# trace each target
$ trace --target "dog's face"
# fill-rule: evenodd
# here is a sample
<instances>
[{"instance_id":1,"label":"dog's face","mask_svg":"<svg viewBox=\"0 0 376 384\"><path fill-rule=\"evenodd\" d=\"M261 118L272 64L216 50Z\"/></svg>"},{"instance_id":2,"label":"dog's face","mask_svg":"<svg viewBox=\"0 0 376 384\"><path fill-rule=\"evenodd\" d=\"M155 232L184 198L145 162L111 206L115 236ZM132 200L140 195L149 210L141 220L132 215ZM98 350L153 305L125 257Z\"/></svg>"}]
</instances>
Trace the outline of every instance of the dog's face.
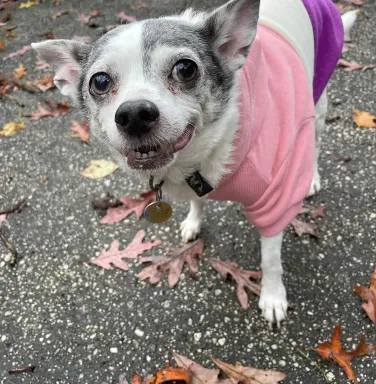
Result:
<instances>
[{"instance_id":1,"label":"dog's face","mask_svg":"<svg viewBox=\"0 0 376 384\"><path fill-rule=\"evenodd\" d=\"M214 122L220 119L227 109L236 74L244 63L255 35L259 9L259 0L234 0L210 14L187 12L180 16L148 20L118 27L90 45L68 40L54 40L33 44L33 48L56 70L55 83L64 95L70 96L84 111L90 120L94 135L108 144L125 169L133 172L162 173L185 159L193 158L197 161L203 161L210 151L210 143L206 143L208 150L204 150L200 140L212 137L214 142L226 133L224 127L222 131L214 130Z\"/></svg>"}]
</instances>

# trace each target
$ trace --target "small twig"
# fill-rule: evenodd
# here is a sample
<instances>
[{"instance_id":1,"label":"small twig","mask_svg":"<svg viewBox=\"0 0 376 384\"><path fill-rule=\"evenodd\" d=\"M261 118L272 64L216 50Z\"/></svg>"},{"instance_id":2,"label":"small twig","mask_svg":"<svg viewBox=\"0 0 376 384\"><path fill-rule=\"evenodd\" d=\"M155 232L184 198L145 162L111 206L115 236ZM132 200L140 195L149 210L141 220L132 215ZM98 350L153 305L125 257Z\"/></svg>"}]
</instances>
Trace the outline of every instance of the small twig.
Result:
<instances>
[{"instance_id":1,"label":"small twig","mask_svg":"<svg viewBox=\"0 0 376 384\"><path fill-rule=\"evenodd\" d=\"M8 214L16 212L18 213L22 212L22 211L26 205L26 199L24 199L20 201L13 206L9 208L6 208L2 210L0 210L0 215L4 214Z\"/></svg>"},{"instance_id":2,"label":"small twig","mask_svg":"<svg viewBox=\"0 0 376 384\"><path fill-rule=\"evenodd\" d=\"M22 368L16 368L8 370L8 373L11 374L21 373L28 372L34 372L34 371L36 367L33 365L29 365L29 366Z\"/></svg>"},{"instance_id":3,"label":"small twig","mask_svg":"<svg viewBox=\"0 0 376 384\"><path fill-rule=\"evenodd\" d=\"M331 383L330 382L327 377L325 372L319 365L316 361L310 358L309 357L309 356L303 353L300 349L296 349L297 352L303 357L307 360L314 366L318 369L318 371L322 374L324 378L327 383Z\"/></svg>"},{"instance_id":4,"label":"small twig","mask_svg":"<svg viewBox=\"0 0 376 384\"><path fill-rule=\"evenodd\" d=\"M0 237L6 247L11 253L11 258L9 264L12 268L13 267L17 264L18 258L18 253L14 245L10 241L4 234L0 228Z\"/></svg>"}]
</instances>

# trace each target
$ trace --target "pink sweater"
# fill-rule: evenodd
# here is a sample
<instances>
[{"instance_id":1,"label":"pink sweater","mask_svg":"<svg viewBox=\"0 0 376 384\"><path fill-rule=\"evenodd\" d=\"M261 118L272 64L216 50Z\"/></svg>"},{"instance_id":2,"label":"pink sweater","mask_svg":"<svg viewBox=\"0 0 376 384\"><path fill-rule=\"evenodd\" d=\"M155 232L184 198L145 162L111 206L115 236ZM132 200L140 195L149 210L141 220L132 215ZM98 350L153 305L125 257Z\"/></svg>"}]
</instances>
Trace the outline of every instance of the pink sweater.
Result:
<instances>
[{"instance_id":1,"label":"pink sweater","mask_svg":"<svg viewBox=\"0 0 376 384\"><path fill-rule=\"evenodd\" d=\"M251 223L255 225L262 236L274 236L285 228L300 211L303 200L307 194L313 177L315 140L314 123L315 112L312 91L303 64L294 50L281 36L266 27L259 25L257 35L246 63L241 72L240 125L234 145L231 162L228 166L228 172L213 192L209 195L209 199L238 201L244 205L246 214Z\"/></svg>"}]
</instances>

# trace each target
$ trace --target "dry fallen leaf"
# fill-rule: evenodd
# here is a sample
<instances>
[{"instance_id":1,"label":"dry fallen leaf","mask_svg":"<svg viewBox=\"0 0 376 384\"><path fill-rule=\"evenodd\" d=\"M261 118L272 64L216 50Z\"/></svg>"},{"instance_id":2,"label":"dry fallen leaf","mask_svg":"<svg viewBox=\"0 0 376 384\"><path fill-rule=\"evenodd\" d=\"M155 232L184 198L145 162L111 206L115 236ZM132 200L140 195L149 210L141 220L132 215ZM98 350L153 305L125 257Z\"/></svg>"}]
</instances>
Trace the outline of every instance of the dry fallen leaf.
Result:
<instances>
[{"instance_id":1,"label":"dry fallen leaf","mask_svg":"<svg viewBox=\"0 0 376 384\"><path fill-rule=\"evenodd\" d=\"M353 119L357 126L361 128L376 128L376 116L369 113L370 112L362 111L354 108L353 113Z\"/></svg>"},{"instance_id":2,"label":"dry fallen leaf","mask_svg":"<svg viewBox=\"0 0 376 384\"><path fill-rule=\"evenodd\" d=\"M0 98L5 96L8 94L8 90L9 90L11 85L7 78L0 72Z\"/></svg>"},{"instance_id":3,"label":"dry fallen leaf","mask_svg":"<svg viewBox=\"0 0 376 384\"><path fill-rule=\"evenodd\" d=\"M90 128L88 122L86 121L83 122L83 126L82 126L76 121L72 121L72 125L69 129L73 132L70 136L74 138L79 138L82 142L88 144L89 142L89 132Z\"/></svg>"},{"instance_id":4,"label":"dry fallen leaf","mask_svg":"<svg viewBox=\"0 0 376 384\"><path fill-rule=\"evenodd\" d=\"M55 20L58 18L62 17L63 16L68 15L76 11L73 9L69 9L62 11L58 12L52 16L52 19Z\"/></svg>"},{"instance_id":5,"label":"dry fallen leaf","mask_svg":"<svg viewBox=\"0 0 376 384\"><path fill-rule=\"evenodd\" d=\"M115 239L112 243L110 247L107 251L103 251L96 259L90 261L91 264L94 264L102 268L109 270L113 268L112 265L113 265L127 272L129 268L127 263L123 261L123 258L132 259L136 259L138 255L142 254L144 252L162 244L161 240L156 240L149 242L143 242L145 235L145 230L139 230L136 235L128 246L124 250L120 251L119 248L119 241Z\"/></svg>"},{"instance_id":6,"label":"dry fallen leaf","mask_svg":"<svg viewBox=\"0 0 376 384\"><path fill-rule=\"evenodd\" d=\"M11 58L18 56L23 55L32 49L31 45L26 45L20 49L7 55L3 57L3 61L8 59Z\"/></svg>"},{"instance_id":7,"label":"dry fallen leaf","mask_svg":"<svg viewBox=\"0 0 376 384\"><path fill-rule=\"evenodd\" d=\"M89 24L90 20L94 18L98 18L101 14L101 12L97 10L93 10L88 16L83 15L79 15L78 20L80 23L85 24Z\"/></svg>"},{"instance_id":8,"label":"dry fallen leaf","mask_svg":"<svg viewBox=\"0 0 376 384\"><path fill-rule=\"evenodd\" d=\"M188 371L191 375L191 384L219 384L218 376L221 371L218 369L209 369L205 368L201 365L189 359L184 356L180 355L173 351L172 355L178 366L183 368Z\"/></svg>"},{"instance_id":9,"label":"dry fallen leaf","mask_svg":"<svg viewBox=\"0 0 376 384\"><path fill-rule=\"evenodd\" d=\"M363 299L367 302L362 305L368 316L376 327L376 264L375 269L371 276L370 282L370 286L369 288L362 286L358 286L354 288L355 292Z\"/></svg>"},{"instance_id":10,"label":"dry fallen leaf","mask_svg":"<svg viewBox=\"0 0 376 384\"><path fill-rule=\"evenodd\" d=\"M143 198L142 200L136 199L131 198L126 196L121 196L120 200L124 205L117 207L113 208L109 208L105 216L101 219L100 224L114 224L118 223L122 221L126 218L133 213L140 219L143 215L145 208L152 202L156 200L156 195L154 191L150 191L139 195Z\"/></svg>"},{"instance_id":11,"label":"dry fallen leaf","mask_svg":"<svg viewBox=\"0 0 376 384\"><path fill-rule=\"evenodd\" d=\"M300 237L305 234L307 234L318 239L319 239L318 235L316 233L317 225L312 223L302 221L298 219L294 219L291 223L293 227L296 234Z\"/></svg>"},{"instance_id":12,"label":"dry fallen leaf","mask_svg":"<svg viewBox=\"0 0 376 384\"><path fill-rule=\"evenodd\" d=\"M319 204L319 205L315 207L311 214L312 218L314 219L318 217L325 217L325 212L324 212L326 208L325 204Z\"/></svg>"},{"instance_id":13,"label":"dry fallen leaf","mask_svg":"<svg viewBox=\"0 0 376 384\"><path fill-rule=\"evenodd\" d=\"M339 59L338 63L337 64L338 66L343 67L345 72L351 72L356 70L360 70L364 71L369 70L375 68L375 65L362 65L352 60L353 61L347 61L343 59Z\"/></svg>"},{"instance_id":14,"label":"dry fallen leaf","mask_svg":"<svg viewBox=\"0 0 376 384\"><path fill-rule=\"evenodd\" d=\"M7 214L1 214L0 217L0 230L1 228L1 227L3 223L6 219L7 218Z\"/></svg>"},{"instance_id":15,"label":"dry fallen leaf","mask_svg":"<svg viewBox=\"0 0 376 384\"><path fill-rule=\"evenodd\" d=\"M27 9L34 6L38 5L38 2L36 1L30 1L30 0L25 3L21 3L19 7L17 8L22 9Z\"/></svg>"},{"instance_id":16,"label":"dry fallen leaf","mask_svg":"<svg viewBox=\"0 0 376 384\"><path fill-rule=\"evenodd\" d=\"M127 23L131 23L136 21L136 18L132 16L126 15L123 11L116 14L116 15L122 22Z\"/></svg>"},{"instance_id":17,"label":"dry fallen leaf","mask_svg":"<svg viewBox=\"0 0 376 384\"><path fill-rule=\"evenodd\" d=\"M365 335L362 335L361 339L357 347L352 351L344 351L341 346L341 326L342 325L338 324L335 329L331 341L327 341L321 344L316 348L312 349L315 351L326 360L332 359L339 365L343 368L348 378L356 383L358 383L355 373L350 364L351 360L357 357L368 355L374 350L376 350L376 345L369 345L365 344Z\"/></svg>"},{"instance_id":18,"label":"dry fallen leaf","mask_svg":"<svg viewBox=\"0 0 376 384\"><path fill-rule=\"evenodd\" d=\"M18 2L20 0L10 0L6 2L0 2L0 11L4 10L10 7Z\"/></svg>"},{"instance_id":19,"label":"dry fallen leaf","mask_svg":"<svg viewBox=\"0 0 376 384\"><path fill-rule=\"evenodd\" d=\"M1 40L0 43L0 50L4 50L5 48L5 46L3 42Z\"/></svg>"},{"instance_id":20,"label":"dry fallen leaf","mask_svg":"<svg viewBox=\"0 0 376 384\"><path fill-rule=\"evenodd\" d=\"M184 264L187 263L190 269L193 273L197 273L198 269L197 259L203 255L205 242L205 239L199 239L194 242L189 243L182 246L169 252L164 256L160 256L144 257L140 259L140 263L152 263L151 265L143 269L136 277L140 280L144 280L149 279L150 284L157 284L168 272L168 281L171 288L176 285L180 278Z\"/></svg>"},{"instance_id":21,"label":"dry fallen leaf","mask_svg":"<svg viewBox=\"0 0 376 384\"><path fill-rule=\"evenodd\" d=\"M347 0L348 3L353 4L359 6L363 5L364 4L364 0Z\"/></svg>"},{"instance_id":22,"label":"dry fallen leaf","mask_svg":"<svg viewBox=\"0 0 376 384\"><path fill-rule=\"evenodd\" d=\"M262 276L261 272L253 271L248 271L241 268L234 262L218 260L214 258L208 258L209 262L216 271L220 273L222 277L226 280L230 274L237 284L237 297L241 305L244 310L248 309L248 296L246 290L247 289L257 295L260 295L261 291L260 285L253 282L249 279L260 279Z\"/></svg>"},{"instance_id":23,"label":"dry fallen leaf","mask_svg":"<svg viewBox=\"0 0 376 384\"><path fill-rule=\"evenodd\" d=\"M92 42L92 38L89 36L80 36L74 35L72 38L72 40L80 42L87 44L93 43Z\"/></svg>"},{"instance_id":24,"label":"dry fallen leaf","mask_svg":"<svg viewBox=\"0 0 376 384\"><path fill-rule=\"evenodd\" d=\"M109 175L115 171L119 168L119 166L113 162L108 160L91 160L90 165L81 172L81 175L88 178L93 179L100 179L105 177Z\"/></svg>"},{"instance_id":25,"label":"dry fallen leaf","mask_svg":"<svg viewBox=\"0 0 376 384\"><path fill-rule=\"evenodd\" d=\"M56 87L54 81L54 77L52 76L45 76L40 79L35 81L30 81L26 83L31 86L35 86L43 92L45 92L48 90L53 89Z\"/></svg>"},{"instance_id":26,"label":"dry fallen leaf","mask_svg":"<svg viewBox=\"0 0 376 384\"><path fill-rule=\"evenodd\" d=\"M22 63L14 70L13 74L13 78L17 80L19 80L24 77L27 73L27 71L24 65Z\"/></svg>"},{"instance_id":27,"label":"dry fallen leaf","mask_svg":"<svg viewBox=\"0 0 376 384\"><path fill-rule=\"evenodd\" d=\"M145 9L149 7L148 5L142 2L140 2L130 7L133 10Z\"/></svg>"},{"instance_id":28,"label":"dry fallen leaf","mask_svg":"<svg viewBox=\"0 0 376 384\"><path fill-rule=\"evenodd\" d=\"M246 384L277 384L286 378L286 376L284 373L273 370L262 370L254 368L246 367L239 365L231 365L223 362L212 357L212 361L231 379L232 383L236 384L240 382Z\"/></svg>"},{"instance_id":29,"label":"dry fallen leaf","mask_svg":"<svg viewBox=\"0 0 376 384\"><path fill-rule=\"evenodd\" d=\"M22 130L26 127L25 126L24 122L8 122L10 123L6 123L0 130L0 136L11 136L15 135L18 131Z\"/></svg>"},{"instance_id":30,"label":"dry fallen leaf","mask_svg":"<svg viewBox=\"0 0 376 384\"><path fill-rule=\"evenodd\" d=\"M49 110L43 107L39 104L38 105L38 111L34 113L28 114L23 115L27 117L28 117L32 120L38 120L42 118L49 117L58 117L67 114L70 110L70 108L67 102L55 104L49 101L45 101L45 103L49 108Z\"/></svg>"}]
</instances>

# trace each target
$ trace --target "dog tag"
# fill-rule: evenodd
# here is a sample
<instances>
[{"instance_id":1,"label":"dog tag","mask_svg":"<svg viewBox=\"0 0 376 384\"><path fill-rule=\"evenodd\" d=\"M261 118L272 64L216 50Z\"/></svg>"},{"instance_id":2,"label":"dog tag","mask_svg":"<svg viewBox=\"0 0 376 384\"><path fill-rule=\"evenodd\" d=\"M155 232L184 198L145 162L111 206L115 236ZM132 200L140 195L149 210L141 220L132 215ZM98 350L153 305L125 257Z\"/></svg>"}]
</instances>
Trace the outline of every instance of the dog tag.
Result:
<instances>
[{"instance_id":1,"label":"dog tag","mask_svg":"<svg viewBox=\"0 0 376 384\"><path fill-rule=\"evenodd\" d=\"M169 220L172 215L172 207L168 203L161 201L159 202L154 202L150 204L146 207L144 211L144 215L145 219L152 223L160 224L165 222Z\"/></svg>"}]
</instances>

